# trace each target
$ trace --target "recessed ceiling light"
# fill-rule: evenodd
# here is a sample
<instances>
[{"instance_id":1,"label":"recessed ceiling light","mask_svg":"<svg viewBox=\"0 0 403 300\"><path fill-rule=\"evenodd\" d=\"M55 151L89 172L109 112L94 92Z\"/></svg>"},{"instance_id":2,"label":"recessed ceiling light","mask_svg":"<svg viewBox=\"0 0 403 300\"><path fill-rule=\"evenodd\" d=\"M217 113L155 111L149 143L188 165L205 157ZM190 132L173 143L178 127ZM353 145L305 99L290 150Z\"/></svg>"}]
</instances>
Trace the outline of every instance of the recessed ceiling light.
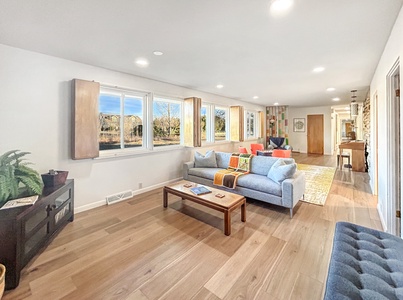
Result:
<instances>
[{"instance_id":1,"label":"recessed ceiling light","mask_svg":"<svg viewBox=\"0 0 403 300\"><path fill-rule=\"evenodd\" d=\"M224 86L222 84L218 84L216 87L219 89L223 88Z\"/></svg>"},{"instance_id":2,"label":"recessed ceiling light","mask_svg":"<svg viewBox=\"0 0 403 300\"><path fill-rule=\"evenodd\" d=\"M326 69L323 67L317 67L312 70L312 71L316 73L319 73L324 71Z\"/></svg>"},{"instance_id":3,"label":"recessed ceiling light","mask_svg":"<svg viewBox=\"0 0 403 300\"><path fill-rule=\"evenodd\" d=\"M277 12L282 12L288 10L293 4L293 0L272 0L270 7L270 11L274 13Z\"/></svg>"},{"instance_id":4,"label":"recessed ceiling light","mask_svg":"<svg viewBox=\"0 0 403 300\"><path fill-rule=\"evenodd\" d=\"M277 102L273 104L276 106L278 106L280 104Z\"/></svg>"},{"instance_id":5,"label":"recessed ceiling light","mask_svg":"<svg viewBox=\"0 0 403 300\"><path fill-rule=\"evenodd\" d=\"M135 62L138 66L143 67L147 67L149 64L148 60L147 60L143 58L138 58L138 60L137 58Z\"/></svg>"},{"instance_id":6,"label":"recessed ceiling light","mask_svg":"<svg viewBox=\"0 0 403 300\"><path fill-rule=\"evenodd\" d=\"M258 99L260 97L256 96L253 96L253 99Z\"/></svg>"},{"instance_id":7,"label":"recessed ceiling light","mask_svg":"<svg viewBox=\"0 0 403 300\"><path fill-rule=\"evenodd\" d=\"M335 88L331 87L330 87L325 90L329 92L335 91Z\"/></svg>"},{"instance_id":8,"label":"recessed ceiling light","mask_svg":"<svg viewBox=\"0 0 403 300\"><path fill-rule=\"evenodd\" d=\"M163 52L159 51L154 51L153 54L157 56L159 56L163 55Z\"/></svg>"},{"instance_id":9,"label":"recessed ceiling light","mask_svg":"<svg viewBox=\"0 0 403 300\"><path fill-rule=\"evenodd\" d=\"M336 98L332 98L332 101L340 101L340 98L338 97L334 97Z\"/></svg>"}]
</instances>

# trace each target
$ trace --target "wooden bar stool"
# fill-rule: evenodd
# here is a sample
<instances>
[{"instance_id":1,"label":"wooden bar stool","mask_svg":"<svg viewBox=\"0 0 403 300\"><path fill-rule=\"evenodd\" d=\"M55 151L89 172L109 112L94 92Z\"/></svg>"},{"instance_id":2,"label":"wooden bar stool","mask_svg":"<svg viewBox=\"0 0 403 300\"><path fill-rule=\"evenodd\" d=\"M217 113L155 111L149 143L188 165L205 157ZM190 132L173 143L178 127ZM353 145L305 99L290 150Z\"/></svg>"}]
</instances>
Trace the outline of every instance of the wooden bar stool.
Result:
<instances>
[{"instance_id":1,"label":"wooden bar stool","mask_svg":"<svg viewBox=\"0 0 403 300\"><path fill-rule=\"evenodd\" d=\"M348 160L349 171L351 169L350 158L350 153L346 152L342 152L340 153L339 153L337 162L340 166L340 170L342 170L344 159L345 158L349 159Z\"/></svg>"}]
</instances>

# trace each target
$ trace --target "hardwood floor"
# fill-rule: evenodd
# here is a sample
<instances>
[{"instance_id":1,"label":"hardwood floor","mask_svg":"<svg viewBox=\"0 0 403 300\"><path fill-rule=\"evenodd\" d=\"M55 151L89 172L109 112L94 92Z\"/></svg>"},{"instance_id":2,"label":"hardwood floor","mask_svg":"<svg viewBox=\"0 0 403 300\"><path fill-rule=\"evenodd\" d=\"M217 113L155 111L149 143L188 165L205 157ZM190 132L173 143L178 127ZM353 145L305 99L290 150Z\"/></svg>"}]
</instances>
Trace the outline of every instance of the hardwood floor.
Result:
<instances>
[{"instance_id":1,"label":"hardwood floor","mask_svg":"<svg viewBox=\"0 0 403 300\"><path fill-rule=\"evenodd\" d=\"M322 299L330 256L335 222L343 220L378 229L382 229L376 208L376 198L370 192L367 173L358 173L343 169L337 170L327 201L323 207L301 202L297 206L293 220L289 218L289 210L257 201L248 200L247 205L246 223L241 222L239 210L232 213L232 234L228 237L224 235L222 213L170 195L168 208L164 209L162 203L162 188L135 197L127 201L76 214L74 222L67 225L48 247L23 270L20 285L14 290L5 292L3 299L183 299ZM292 155L298 163L336 166L336 156L311 156L296 153Z\"/></svg>"}]
</instances>

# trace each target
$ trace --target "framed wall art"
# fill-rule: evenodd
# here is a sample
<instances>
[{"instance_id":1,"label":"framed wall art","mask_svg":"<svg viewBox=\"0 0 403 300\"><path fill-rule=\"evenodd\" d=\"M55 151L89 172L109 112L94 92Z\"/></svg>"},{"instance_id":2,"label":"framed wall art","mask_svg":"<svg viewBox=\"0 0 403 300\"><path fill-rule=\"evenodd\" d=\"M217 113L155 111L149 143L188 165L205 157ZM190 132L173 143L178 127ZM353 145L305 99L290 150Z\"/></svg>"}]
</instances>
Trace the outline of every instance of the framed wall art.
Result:
<instances>
[{"instance_id":1,"label":"framed wall art","mask_svg":"<svg viewBox=\"0 0 403 300\"><path fill-rule=\"evenodd\" d=\"M305 132L305 118L294 118L293 121L293 131L296 132Z\"/></svg>"}]
</instances>

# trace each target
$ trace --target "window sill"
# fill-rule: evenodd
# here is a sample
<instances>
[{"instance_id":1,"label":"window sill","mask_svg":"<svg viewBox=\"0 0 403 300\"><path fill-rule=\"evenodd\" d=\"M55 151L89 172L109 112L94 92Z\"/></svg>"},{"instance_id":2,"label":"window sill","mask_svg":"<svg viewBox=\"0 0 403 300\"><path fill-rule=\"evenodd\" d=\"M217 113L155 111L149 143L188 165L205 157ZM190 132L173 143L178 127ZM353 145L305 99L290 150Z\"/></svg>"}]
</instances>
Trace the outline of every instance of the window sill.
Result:
<instances>
[{"instance_id":1,"label":"window sill","mask_svg":"<svg viewBox=\"0 0 403 300\"><path fill-rule=\"evenodd\" d=\"M135 156L143 156L155 154L169 151L182 150L186 147L185 146L179 145L175 145L173 146L166 146L154 147L153 150L145 149L144 148L140 149L132 150L125 150L107 151L109 150L100 151L100 156L96 158L93 159L96 160L100 160L117 158L121 158Z\"/></svg>"}]
</instances>

